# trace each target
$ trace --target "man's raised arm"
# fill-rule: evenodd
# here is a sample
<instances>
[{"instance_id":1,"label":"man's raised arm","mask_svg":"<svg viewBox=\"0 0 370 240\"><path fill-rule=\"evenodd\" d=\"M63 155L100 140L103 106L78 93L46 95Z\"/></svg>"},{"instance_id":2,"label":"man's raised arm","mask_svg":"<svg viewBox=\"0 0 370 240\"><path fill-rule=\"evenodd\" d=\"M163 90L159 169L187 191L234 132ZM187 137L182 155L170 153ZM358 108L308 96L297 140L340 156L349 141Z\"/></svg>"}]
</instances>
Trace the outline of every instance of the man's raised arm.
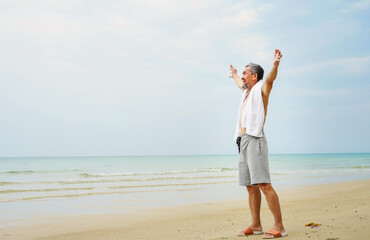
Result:
<instances>
[{"instance_id":1,"label":"man's raised arm","mask_svg":"<svg viewBox=\"0 0 370 240\"><path fill-rule=\"evenodd\" d=\"M243 85L243 83L240 77L238 76L237 71L231 64L230 66L231 76L229 76L229 78L233 78L235 81L237 85L241 90L242 91L244 92Z\"/></svg>"},{"instance_id":2,"label":"man's raised arm","mask_svg":"<svg viewBox=\"0 0 370 240\"><path fill-rule=\"evenodd\" d=\"M272 85L277 76L278 69L280 61L282 57L280 50L276 49L275 50L273 61L273 66L271 70L267 76L265 80L265 82Z\"/></svg>"}]
</instances>

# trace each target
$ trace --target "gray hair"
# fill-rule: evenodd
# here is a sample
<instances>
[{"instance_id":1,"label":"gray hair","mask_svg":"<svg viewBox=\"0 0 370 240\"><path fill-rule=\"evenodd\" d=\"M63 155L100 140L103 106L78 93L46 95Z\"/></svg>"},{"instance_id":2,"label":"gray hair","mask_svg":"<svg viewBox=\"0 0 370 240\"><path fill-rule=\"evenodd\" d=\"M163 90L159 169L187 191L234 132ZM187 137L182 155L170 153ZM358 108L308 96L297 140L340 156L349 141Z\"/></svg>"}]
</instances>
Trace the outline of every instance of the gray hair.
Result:
<instances>
[{"instance_id":1,"label":"gray hair","mask_svg":"<svg viewBox=\"0 0 370 240\"><path fill-rule=\"evenodd\" d=\"M255 63L252 63L252 62L245 66L247 68L248 66L251 73L252 74L258 73L257 74L258 81L262 79L263 79L264 71L264 69L259 65Z\"/></svg>"}]
</instances>

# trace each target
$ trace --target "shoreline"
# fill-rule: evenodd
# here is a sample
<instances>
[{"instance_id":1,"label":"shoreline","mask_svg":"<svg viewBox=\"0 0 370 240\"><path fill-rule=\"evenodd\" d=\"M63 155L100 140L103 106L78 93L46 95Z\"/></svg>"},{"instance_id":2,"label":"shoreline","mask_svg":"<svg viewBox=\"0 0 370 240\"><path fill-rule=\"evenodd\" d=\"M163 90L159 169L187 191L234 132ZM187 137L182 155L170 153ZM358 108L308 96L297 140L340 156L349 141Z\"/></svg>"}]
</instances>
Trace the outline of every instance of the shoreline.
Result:
<instances>
[{"instance_id":1,"label":"shoreline","mask_svg":"<svg viewBox=\"0 0 370 240\"><path fill-rule=\"evenodd\" d=\"M51 216L40 218L34 223L0 229L0 236L4 239L36 239L40 240L55 239L139 239L239 239L235 234L249 224L250 215L247 198L247 191L244 199L223 201L152 208L145 211L140 211L136 214L124 214L118 209L116 214L111 213L67 215L60 217ZM370 224L369 213L370 207L368 201L370 194L368 190L370 186L370 179L365 180L327 184L296 186L278 192L281 204L284 224L291 239L324 239L329 238L352 239L366 239L370 236L366 228ZM269 230L273 223L273 218L267 206L266 201L263 197L261 209L261 219L265 231ZM323 224L318 228L311 229L303 225L312 222ZM254 239L261 239L261 236L250 236Z\"/></svg>"}]
</instances>

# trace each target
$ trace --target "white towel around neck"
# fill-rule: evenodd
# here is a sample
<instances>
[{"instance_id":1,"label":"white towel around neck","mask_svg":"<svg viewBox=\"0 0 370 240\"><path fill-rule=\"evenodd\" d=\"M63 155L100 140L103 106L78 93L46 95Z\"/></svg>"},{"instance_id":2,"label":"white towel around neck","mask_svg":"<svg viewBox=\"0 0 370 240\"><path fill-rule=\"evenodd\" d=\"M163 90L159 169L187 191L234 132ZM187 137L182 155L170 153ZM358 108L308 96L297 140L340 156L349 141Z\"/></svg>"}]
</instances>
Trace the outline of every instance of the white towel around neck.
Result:
<instances>
[{"instance_id":1,"label":"white towel around neck","mask_svg":"<svg viewBox=\"0 0 370 240\"><path fill-rule=\"evenodd\" d=\"M248 91L246 89L243 93L239 108L239 113L238 118L235 135L235 140L239 135L240 130L239 126L246 127L246 133L253 136L258 137L263 137L263 130L265 113L264 108L261 89L264 82L264 80L260 80L253 86L246 106L242 114L241 114L241 109L243 104L243 102L247 95ZM239 123L240 119L240 114L242 115L241 124Z\"/></svg>"}]
</instances>

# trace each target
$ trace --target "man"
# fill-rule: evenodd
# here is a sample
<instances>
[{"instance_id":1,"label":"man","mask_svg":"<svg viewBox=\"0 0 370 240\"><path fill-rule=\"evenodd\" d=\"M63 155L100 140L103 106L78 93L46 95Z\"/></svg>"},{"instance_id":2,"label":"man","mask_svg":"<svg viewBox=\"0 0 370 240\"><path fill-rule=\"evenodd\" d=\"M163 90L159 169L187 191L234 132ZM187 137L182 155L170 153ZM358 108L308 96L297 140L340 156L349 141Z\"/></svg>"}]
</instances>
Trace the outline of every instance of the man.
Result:
<instances>
[{"instance_id":1,"label":"man","mask_svg":"<svg viewBox=\"0 0 370 240\"><path fill-rule=\"evenodd\" d=\"M252 219L251 224L238 234L242 236L257 234L263 234L260 218L261 194L260 190L264 193L266 200L275 220L275 224L269 231L265 233L264 238L273 238L287 236L282 220L282 216L278 197L271 184L268 162L268 148L263 129L266 118L268 102L270 93L277 75L279 64L282 57L280 50L275 49L273 60L273 66L265 80L262 80L264 72L263 68L255 63L251 63L246 66L242 74L241 79L238 75L237 70L230 64L231 76L229 77L234 79L238 87L242 90L243 94L240 104L239 114L235 136L237 141L239 152L239 185L246 186L249 196L249 203Z\"/></svg>"}]
</instances>

